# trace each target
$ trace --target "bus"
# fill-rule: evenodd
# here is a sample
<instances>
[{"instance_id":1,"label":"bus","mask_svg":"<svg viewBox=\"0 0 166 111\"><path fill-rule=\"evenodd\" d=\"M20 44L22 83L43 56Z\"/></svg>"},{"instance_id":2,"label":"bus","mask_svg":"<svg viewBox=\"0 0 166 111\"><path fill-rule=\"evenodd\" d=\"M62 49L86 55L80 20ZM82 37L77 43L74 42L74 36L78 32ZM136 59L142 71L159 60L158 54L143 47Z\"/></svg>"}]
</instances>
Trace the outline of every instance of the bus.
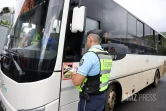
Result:
<instances>
[{"instance_id":1,"label":"bus","mask_svg":"<svg viewBox=\"0 0 166 111\"><path fill-rule=\"evenodd\" d=\"M159 79L164 76L166 69L166 37L158 32L118 4L112 0L19 0L15 8L15 17L13 25L9 35L9 40L5 46L7 46L2 53L0 76L0 84L1 89L0 94L1 107L2 111L77 111L79 97L79 93L72 82L69 69L74 68L79 66L79 62L83 54L87 52L86 41L86 34L89 30L96 29L101 29L106 31L101 44L103 48L109 52L113 60L113 66L110 72L109 87L107 91L107 97L105 105L105 111L113 111L115 104L125 100L129 97L139 92L139 91L152 84L156 87L159 83ZM36 36L38 37L35 42L33 41Z\"/></svg>"}]
</instances>

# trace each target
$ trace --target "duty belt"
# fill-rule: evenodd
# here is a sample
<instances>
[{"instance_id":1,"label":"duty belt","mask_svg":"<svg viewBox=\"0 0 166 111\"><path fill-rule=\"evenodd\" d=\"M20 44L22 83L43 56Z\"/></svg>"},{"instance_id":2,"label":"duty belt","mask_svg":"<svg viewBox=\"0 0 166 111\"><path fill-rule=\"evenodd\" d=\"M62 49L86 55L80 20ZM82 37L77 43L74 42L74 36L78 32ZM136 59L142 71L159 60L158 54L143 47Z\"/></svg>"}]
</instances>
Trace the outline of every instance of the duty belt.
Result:
<instances>
[{"instance_id":1,"label":"duty belt","mask_svg":"<svg viewBox=\"0 0 166 111\"><path fill-rule=\"evenodd\" d=\"M88 93L84 92L80 92L80 97L84 97L88 103L90 101L90 97Z\"/></svg>"}]
</instances>

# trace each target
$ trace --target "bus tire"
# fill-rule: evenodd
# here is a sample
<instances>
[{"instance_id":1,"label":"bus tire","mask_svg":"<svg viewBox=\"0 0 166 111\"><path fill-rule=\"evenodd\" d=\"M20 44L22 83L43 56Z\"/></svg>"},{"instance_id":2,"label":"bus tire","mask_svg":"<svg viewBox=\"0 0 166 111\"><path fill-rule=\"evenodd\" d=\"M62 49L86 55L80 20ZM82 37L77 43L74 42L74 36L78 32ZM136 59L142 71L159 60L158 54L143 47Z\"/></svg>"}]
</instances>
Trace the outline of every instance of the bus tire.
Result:
<instances>
[{"instance_id":1,"label":"bus tire","mask_svg":"<svg viewBox=\"0 0 166 111\"><path fill-rule=\"evenodd\" d=\"M107 91L107 94L105 106L105 111L113 111L116 101L116 99L117 93L115 85L111 84L113 85L110 85Z\"/></svg>"},{"instance_id":2,"label":"bus tire","mask_svg":"<svg viewBox=\"0 0 166 111\"><path fill-rule=\"evenodd\" d=\"M159 82L159 80L160 76L159 71L156 71L154 78L153 86L156 87L158 86Z\"/></svg>"}]
</instances>

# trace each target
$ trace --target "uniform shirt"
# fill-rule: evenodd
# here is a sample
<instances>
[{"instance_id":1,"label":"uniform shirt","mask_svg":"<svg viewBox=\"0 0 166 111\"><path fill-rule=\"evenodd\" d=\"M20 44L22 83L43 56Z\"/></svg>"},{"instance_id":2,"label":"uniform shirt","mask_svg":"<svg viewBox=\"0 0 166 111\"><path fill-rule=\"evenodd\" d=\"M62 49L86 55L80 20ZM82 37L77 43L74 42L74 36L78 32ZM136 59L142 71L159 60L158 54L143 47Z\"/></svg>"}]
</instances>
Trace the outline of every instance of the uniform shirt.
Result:
<instances>
[{"instance_id":1,"label":"uniform shirt","mask_svg":"<svg viewBox=\"0 0 166 111\"><path fill-rule=\"evenodd\" d=\"M57 43L56 45L57 42L55 38L53 38L49 37L47 41L47 39L46 36L43 36L42 41L42 46L43 48L45 44L47 44L46 47L47 45L47 50L54 52L56 49L56 47Z\"/></svg>"},{"instance_id":2,"label":"uniform shirt","mask_svg":"<svg viewBox=\"0 0 166 111\"><path fill-rule=\"evenodd\" d=\"M28 39L34 40L36 36L36 29L31 29L27 34L26 36L31 38Z\"/></svg>"},{"instance_id":3,"label":"uniform shirt","mask_svg":"<svg viewBox=\"0 0 166 111\"><path fill-rule=\"evenodd\" d=\"M95 53L93 52L86 52L88 53L84 54L80 62L80 66L78 68L77 74L78 73L84 76L95 76L99 74L100 72L100 64L99 59ZM95 45L93 46L89 49L97 48L103 50L101 46L102 45Z\"/></svg>"}]
</instances>

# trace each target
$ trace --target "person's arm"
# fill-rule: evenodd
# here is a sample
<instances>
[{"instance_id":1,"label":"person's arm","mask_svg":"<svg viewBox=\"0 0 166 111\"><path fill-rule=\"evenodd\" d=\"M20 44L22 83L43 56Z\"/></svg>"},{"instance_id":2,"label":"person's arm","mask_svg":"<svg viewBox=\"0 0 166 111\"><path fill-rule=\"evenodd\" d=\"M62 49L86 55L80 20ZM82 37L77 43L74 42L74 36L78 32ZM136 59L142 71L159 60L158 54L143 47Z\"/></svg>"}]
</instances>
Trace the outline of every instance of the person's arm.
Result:
<instances>
[{"instance_id":1,"label":"person's arm","mask_svg":"<svg viewBox=\"0 0 166 111\"><path fill-rule=\"evenodd\" d=\"M20 47L23 47L24 45L24 44L28 38L28 36L24 36L20 43Z\"/></svg>"},{"instance_id":2,"label":"person's arm","mask_svg":"<svg viewBox=\"0 0 166 111\"><path fill-rule=\"evenodd\" d=\"M33 29L29 31L23 38L20 43L20 47L23 47L26 41L30 38L32 38L35 33L35 29Z\"/></svg>"},{"instance_id":3,"label":"person's arm","mask_svg":"<svg viewBox=\"0 0 166 111\"><path fill-rule=\"evenodd\" d=\"M80 62L80 66L78 67L78 71L77 72L73 72L72 75L72 81L75 86L77 86L81 84L83 83L81 82L83 82L85 78L88 74L93 64L92 65L92 60L90 58L90 54L92 53L86 53L83 57Z\"/></svg>"},{"instance_id":4,"label":"person's arm","mask_svg":"<svg viewBox=\"0 0 166 111\"><path fill-rule=\"evenodd\" d=\"M77 86L81 84L85 78L85 76L75 72L73 72L72 75L72 80L74 85Z\"/></svg>"}]
</instances>

